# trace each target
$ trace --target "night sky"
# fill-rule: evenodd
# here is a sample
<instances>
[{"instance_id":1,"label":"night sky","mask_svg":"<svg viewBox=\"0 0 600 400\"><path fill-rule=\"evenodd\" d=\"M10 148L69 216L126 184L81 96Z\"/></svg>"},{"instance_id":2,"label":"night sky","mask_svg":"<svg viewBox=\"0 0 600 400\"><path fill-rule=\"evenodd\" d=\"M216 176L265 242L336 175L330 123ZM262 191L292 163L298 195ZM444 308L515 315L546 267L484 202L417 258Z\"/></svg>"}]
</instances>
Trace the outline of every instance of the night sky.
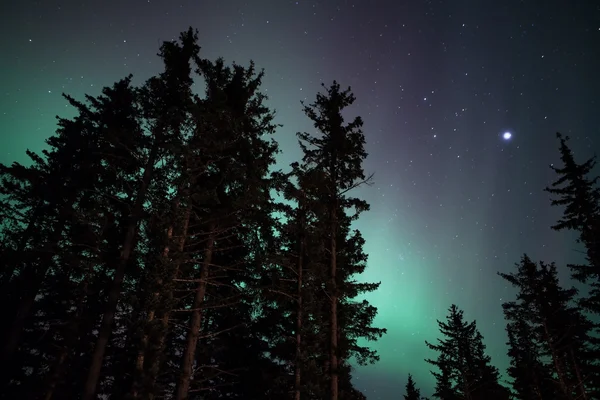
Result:
<instances>
[{"instance_id":1,"label":"night sky","mask_svg":"<svg viewBox=\"0 0 600 400\"><path fill-rule=\"evenodd\" d=\"M300 156L295 132L315 130L302 112L300 100L313 101L322 81L329 85L334 79L352 88L358 100L347 115L362 115L369 156L364 167L375 174L375 185L358 190L373 208L356 224L366 238L370 264L363 279L383 282L379 290L368 298L380 309L376 325L388 328L388 335L375 345L382 357L378 364L355 371L356 385L371 399L399 399L409 371L428 396L434 383L424 358L434 356L423 343L437 339L436 319L443 319L450 304L456 303L470 319L477 319L494 363L503 371L507 365L502 303L514 294L495 272L511 270L522 254L562 265L579 259L572 235L550 231L561 210L551 208L543 188L555 178L548 165L559 160L556 130L571 136L577 159L584 159L600 148L598 94L600 90L600 13L598 3L591 1L392 0L370 1L205 0L39 1L3 1L0 10L0 162L25 161L24 149L39 151L56 126L55 115L74 116L60 95L63 91L81 99L133 72L137 84L162 70L156 54L162 41L173 39L190 26L199 29L203 57L247 64L251 58L266 71L264 86L281 127L276 136L283 151L279 160L283 168Z\"/></svg>"}]
</instances>

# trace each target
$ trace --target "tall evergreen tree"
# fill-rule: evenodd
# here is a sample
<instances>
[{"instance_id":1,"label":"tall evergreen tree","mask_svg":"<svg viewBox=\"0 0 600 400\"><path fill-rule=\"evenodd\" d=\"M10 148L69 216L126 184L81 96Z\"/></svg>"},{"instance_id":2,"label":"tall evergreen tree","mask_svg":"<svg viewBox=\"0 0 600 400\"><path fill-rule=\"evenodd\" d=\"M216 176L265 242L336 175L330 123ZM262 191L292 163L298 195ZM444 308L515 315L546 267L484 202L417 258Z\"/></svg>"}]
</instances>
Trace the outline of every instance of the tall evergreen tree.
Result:
<instances>
[{"instance_id":1,"label":"tall evergreen tree","mask_svg":"<svg viewBox=\"0 0 600 400\"><path fill-rule=\"evenodd\" d=\"M407 383L405 387L406 394L404 396L404 400L422 400L420 392L420 389L417 388L413 378L411 374L409 374Z\"/></svg>"},{"instance_id":2,"label":"tall evergreen tree","mask_svg":"<svg viewBox=\"0 0 600 400\"><path fill-rule=\"evenodd\" d=\"M438 339L438 344L425 343L430 349L439 353L436 360L429 359L425 361L438 368L439 372L431 371L437 382L435 397L445 400L450 399L480 400L489 399L510 399L510 392L499 383L499 372L491 363L491 358L485 354L485 346L481 335L476 326L475 321L469 322L464 320L463 311L458 309L457 305L452 305L449 310L449 314L446 322L437 321L444 339Z\"/></svg>"},{"instance_id":3,"label":"tall evergreen tree","mask_svg":"<svg viewBox=\"0 0 600 400\"><path fill-rule=\"evenodd\" d=\"M317 138L304 134L299 134L306 155L302 163L293 163L291 174L282 175L283 191L287 203L279 205L283 221L275 227L278 232L278 251L272 256L260 305L260 319L262 324L269 327L270 355L284 364L284 374L279 382L281 398L323 398L332 396L331 371L331 322L332 298L329 291L331 287L331 214L332 183L328 165L317 154L330 157L333 136L343 143L336 132ZM353 300L357 295L377 289L378 284L363 284L354 281L354 275L364 272L366 256L361 250L364 242L359 232L351 230L350 224L367 205L358 199L352 199L341 193L338 197L339 206L335 212L338 224L335 231L336 284L338 295L336 319L337 347L335 358L337 365L337 394L340 399L352 399L364 397L351 384L351 367L348 362L354 356L362 365L375 362L378 355L357 343L360 338L376 341L385 331L371 326L377 310L367 302L357 302ZM326 102L341 101L334 98L341 95L338 87L332 89L334 101L321 94L317 98L339 124L343 122L337 115L341 110ZM352 158L338 149L341 167ZM358 204L356 215L348 215L345 210L352 204ZM328 132L338 129L320 121L317 125ZM362 140L358 134L355 139ZM358 167L360 159L356 159Z\"/></svg>"},{"instance_id":4,"label":"tall evergreen tree","mask_svg":"<svg viewBox=\"0 0 600 400\"><path fill-rule=\"evenodd\" d=\"M596 397L597 370L594 364L596 356L590 345L592 339L590 334L593 326L576 305L575 298L577 292L575 288L565 289L560 286L555 265L542 263L536 264L528 256L524 255L515 273L499 274L519 290L516 302L508 302L503 305L506 318L521 330L520 335L530 333L530 342L524 345L534 345L528 349L532 368L537 364L531 357L536 348L540 348L540 356L551 360L550 368L556 381L561 395L566 399L591 399ZM543 370L539 370L540 376L535 379L543 379ZM518 357L526 357L521 351ZM537 384L542 386L542 380ZM525 324L530 326L527 330Z\"/></svg>"},{"instance_id":5,"label":"tall evergreen tree","mask_svg":"<svg viewBox=\"0 0 600 400\"><path fill-rule=\"evenodd\" d=\"M582 304L586 309L600 316L600 188L598 184L599 176L590 177L596 165L595 156L582 163L577 163L573 152L568 144L569 138L557 133L560 144L559 148L562 167L550 166L559 178L544 190L555 196L551 201L551 205L564 207L563 217L551 228L558 231L566 229L577 231L579 235L578 240L585 246L587 265L569 265L574 279L590 285L589 294Z\"/></svg>"},{"instance_id":6,"label":"tall evergreen tree","mask_svg":"<svg viewBox=\"0 0 600 400\"><path fill-rule=\"evenodd\" d=\"M92 327L84 334L84 326L93 326L97 320L96 314L104 304L98 295L101 287L106 285L108 278L107 271L115 256L118 243L124 236L121 223L125 220L129 209L127 183L133 181L139 169L134 157L140 149L142 136L140 118L135 91L131 86L130 77L103 91L103 96L87 98L89 105L69 99L85 118L86 126L80 136L89 135L96 141L78 142L82 152L91 152L85 169L88 185L87 194L76 205L76 220L71 222L67 231L68 258L63 261L63 289L58 289L52 282L48 282L48 295L44 298L52 304L70 304L51 294L57 291L67 293L73 311L64 323L69 328L63 335L62 351L56 358L54 377L50 376L50 382L55 381L61 371L65 372L68 353L72 352L68 372L83 370L73 366L76 352L72 348L77 345L82 334L93 336ZM74 381L82 384L79 375ZM64 376L64 381L72 380ZM49 387L59 387L51 383ZM121 196L110 196L117 193Z\"/></svg>"},{"instance_id":7,"label":"tall evergreen tree","mask_svg":"<svg viewBox=\"0 0 600 400\"><path fill-rule=\"evenodd\" d=\"M263 279L263 288L258 299L259 319L262 326L267 327L269 351L273 358L286 361L280 378L276 386L282 398L292 398L296 400L310 396L306 376L311 374L318 377L322 370L311 372L311 364L307 362L307 355L319 352L313 342L309 340L316 301L310 301L312 292L318 290L315 284L315 271L320 269L321 265L315 262L321 252L318 243L318 236L313 234L316 215L312 206L315 185L311 184L310 176L295 163L291 175L297 180L297 184L290 182L290 174L279 174L282 194L285 200L296 206L282 202L277 205L281 216L275 227L278 234Z\"/></svg>"},{"instance_id":8,"label":"tall evergreen tree","mask_svg":"<svg viewBox=\"0 0 600 400\"><path fill-rule=\"evenodd\" d=\"M164 61L165 69L157 78L150 79L142 92L140 92L143 111L149 123L150 129L149 149L143 165L143 172L134 196L134 200L125 231L125 235L119 257L116 261L113 279L108 292L107 302L100 327L84 389L83 400L90 400L94 398L106 349L113 329L113 325L124 280L139 238L139 226L145 212L144 208L150 188L155 179L156 166L160 156L179 135L191 97L192 74L191 63L199 50L194 33L191 28L188 32L182 33L180 39L182 43L181 48L170 42L164 43L159 54Z\"/></svg>"},{"instance_id":9,"label":"tall evergreen tree","mask_svg":"<svg viewBox=\"0 0 600 400\"><path fill-rule=\"evenodd\" d=\"M512 380L512 386L518 400L546 400L559 399L560 397L548 366L543 363L540 355L539 344L535 342L532 330L524 316L514 312L511 317L514 321L507 324L508 344L508 355L510 359L510 366L507 371L509 376Z\"/></svg>"},{"instance_id":10,"label":"tall evergreen tree","mask_svg":"<svg viewBox=\"0 0 600 400\"><path fill-rule=\"evenodd\" d=\"M257 267L248 257L259 257L261 253L258 248L252 248L251 243L257 245L256 241L248 242L256 232L265 233L271 203L269 169L274 162L278 146L267 136L274 132L273 113L263 104L266 97L259 91L264 72L257 73L253 63L247 68L235 64L232 68L225 67L221 59L214 63L202 59L199 68L207 83L206 100L197 102L197 122L200 126L199 135L210 135L199 139L200 144L198 156L212 159L210 167L195 182L198 191L192 193L192 208L194 212L194 229L188 234L195 237L195 242L204 248L202 260L198 273L194 300L190 307L191 315L176 398L181 399L186 398L190 386L195 355L204 316L203 308L224 307L212 303L218 287L222 293L224 286L238 286L250 287L248 280L253 274L251 269ZM238 276L227 285L225 277ZM237 236L240 240L234 245L228 242ZM231 301L231 297L222 295L220 301ZM230 296L236 297L241 301L243 297L232 292ZM237 259L229 257L235 252L240 254ZM209 151L199 152L206 149L206 145L214 147ZM221 325L219 329L231 329ZM245 247L246 256L241 251ZM241 267L245 269L236 273Z\"/></svg>"},{"instance_id":11,"label":"tall evergreen tree","mask_svg":"<svg viewBox=\"0 0 600 400\"><path fill-rule=\"evenodd\" d=\"M151 191L147 193L148 213L151 217L152 225L142 222L139 240L143 248L143 274L136 282L137 290L143 293L140 303L138 330L134 340L140 340L135 358L135 372L131 394L133 398L143 397L152 399L156 393L156 379L160 365L170 313L168 309L174 305L172 297L173 281L177 276L182 262L181 254L185 247L192 209L189 197L194 178L206 168L205 163L198 163L189 143L194 140L194 119L191 114L194 107L194 98L191 91L194 64L198 62L200 48L197 43L197 34L191 29L181 33L179 42L164 42L160 55L165 63L165 71L158 77L152 78L139 90L145 100L144 108L150 121L156 126L165 121L167 128L160 157L162 168L154 168L154 179Z\"/></svg>"},{"instance_id":12,"label":"tall evergreen tree","mask_svg":"<svg viewBox=\"0 0 600 400\"><path fill-rule=\"evenodd\" d=\"M65 95L65 99L80 112L73 120L60 119L57 134L46 140L50 147L41 157L30 152L35 163L28 169L31 177L37 176L43 180L35 180L24 186L32 189L29 199L15 197L25 193L21 190L15 191L15 179L23 179L14 173L24 168L16 164L5 170L5 193L14 207L22 210L33 200L42 211L27 225L34 226L37 237L26 238L22 243L32 240L27 246L37 245L32 257L28 256L11 280L7 273L4 283L6 290L3 294L16 294L8 302L16 301L17 317L8 330L5 351L7 357L16 349L25 321L29 321L26 335L30 337L43 337L42 341L21 343L20 361L11 363L15 371L24 368L34 372L28 373L29 379L43 375L44 370L52 371L44 382L20 382L21 390L38 390L44 386L48 400L63 377L72 356L82 318L92 317L84 312L92 282L95 278L102 242L107 239L113 218L110 209L100 206L118 202L108 196L119 180L114 170L106 168L109 159L119 159L124 148L136 148L133 143L138 123L130 77L104 89L102 95L95 98L87 95L88 104L81 103ZM30 354L37 354L39 359L33 367L21 364ZM116 140L120 132L129 133L127 138ZM20 256L24 256L29 252L25 246ZM41 199L35 192L46 197Z\"/></svg>"},{"instance_id":13,"label":"tall evergreen tree","mask_svg":"<svg viewBox=\"0 0 600 400\"><path fill-rule=\"evenodd\" d=\"M320 276L327 278L324 290L328 300L327 320L329 327L327 349L329 355L326 364L326 372L330 384L329 399L335 400L339 398L340 369L347 360L344 356L346 343L340 343L341 336L350 340L348 348L356 343L356 338L362 336L374 340L385 331L371 327L376 309L367 303L354 303L350 300L360 293L375 290L379 284L358 284L352 280L352 276L363 271L366 257L362 252L362 239L357 231L352 238L349 227L351 222L370 207L365 201L346 195L350 191L370 181L365 175L361 164L367 155L364 149L365 139L361 129L363 120L359 117L345 125L341 110L353 104L355 98L350 89L342 90L339 84L334 81L325 94L319 93L315 102L309 105L304 105L304 111L314 124L321 136L316 136L306 133L299 133L300 143L304 155L302 161L306 169L314 171L313 177L319 185L317 196L323 205L319 229L327 254L326 259L327 273ZM375 354L364 349L357 352L359 359L373 359ZM353 326L349 313L353 311L354 315L362 319L362 327ZM348 215L353 209L354 215Z\"/></svg>"}]
</instances>

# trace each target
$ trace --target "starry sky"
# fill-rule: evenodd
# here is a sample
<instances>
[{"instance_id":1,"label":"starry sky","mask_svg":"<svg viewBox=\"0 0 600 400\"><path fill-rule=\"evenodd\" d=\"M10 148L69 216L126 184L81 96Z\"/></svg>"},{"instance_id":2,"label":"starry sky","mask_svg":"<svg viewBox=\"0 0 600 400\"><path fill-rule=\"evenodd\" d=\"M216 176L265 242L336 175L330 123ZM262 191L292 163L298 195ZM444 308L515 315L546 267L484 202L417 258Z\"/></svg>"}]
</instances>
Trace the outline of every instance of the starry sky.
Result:
<instances>
[{"instance_id":1,"label":"starry sky","mask_svg":"<svg viewBox=\"0 0 600 400\"><path fill-rule=\"evenodd\" d=\"M0 162L25 161L24 149L39 151L56 126L55 115L67 117L74 115L59 94L64 91L80 99L86 93L96 96L102 88L132 72L138 84L162 69L156 54L161 43L191 26L199 29L203 57L247 64L250 58L267 71L263 86L282 126L276 134L283 152L279 160L282 168L300 157L295 135L296 131L315 131L301 110L300 100L313 101L322 81L329 85L334 79L352 88L358 99L347 115L362 115L369 156L364 167L375 174L375 184L356 193L370 202L373 209L356 224L366 238L370 264L363 279L382 282L381 289L367 298L380 309L376 322L390 332L374 346L381 352L381 362L355 371L355 384L372 400L398 399L410 371L427 396L435 384L423 359L432 355L423 343L437 338L436 319L443 319L450 304L456 303L470 319L476 319L495 364L502 370L508 365L501 303L515 295L495 273L510 270L523 253L561 265L578 259L573 236L549 230L561 210L552 209L543 188L555 178L547 165L558 160L556 130L571 136L576 156L583 158L600 149L598 98L600 91L600 8L594 1L341 0L311 1L267 0L164 0L42 1L20 0L0 4Z\"/></svg>"}]
</instances>

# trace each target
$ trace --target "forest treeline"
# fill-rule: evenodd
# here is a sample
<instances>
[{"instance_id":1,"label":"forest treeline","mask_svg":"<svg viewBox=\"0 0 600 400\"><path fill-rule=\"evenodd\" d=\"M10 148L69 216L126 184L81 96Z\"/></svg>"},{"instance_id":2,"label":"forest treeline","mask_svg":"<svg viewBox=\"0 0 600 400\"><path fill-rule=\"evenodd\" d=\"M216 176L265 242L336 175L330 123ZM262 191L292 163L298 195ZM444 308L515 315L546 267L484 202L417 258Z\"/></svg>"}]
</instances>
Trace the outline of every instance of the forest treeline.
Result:
<instances>
[{"instance_id":1,"label":"forest treeline","mask_svg":"<svg viewBox=\"0 0 600 400\"><path fill-rule=\"evenodd\" d=\"M373 180L362 168L366 153L361 117L345 122L341 114L356 98L335 81L302 109L318 133L298 133L302 156L285 171L273 169L278 151L274 112L266 106L261 84L264 73L254 67L203 59L196 32L190 28L175 41L164 42L158 54L164 65L161 73L134 87L131 75L83 101L62 95L78 112L72 119L58 118L58 130L46 140L47 148L39 154L27 151L31 164L0 165L0 305L4 316L0 334L0 399L205 399L350 400L367 399L352 383L352 366L373 364L380 357L368 344L382 337L387 331L374 325L377 309L362 297L380 286L359 280L367 265L363 236L351 224L370 207L352 191ZM441 340L427 344L438 356L430 361L437 384L434 397L444 400L510 399L590 400L599 398L598 342L592 316L600 313L599 227L600 191L589 175L595 160L577 165L564 137L559 136L564 168L556 168L559 178L550 190L555 204L565 207L564 218L553 228L577 230L587 251L587 265L571 266L575 278L589 285L589 295L579 296L575 289L560 287L554 264L535 263L525 255L513 273L501 275L518 289L518 298L504 305L509 343L511 391L501 384L499 371L493 366L475 322L465 321L462 310L452 305L446 321L439 321ZM419 389L410 375L404 399L421 399ZM203 94L193 93L193 83L201 83Z\"/></svg>"}]
</instances>

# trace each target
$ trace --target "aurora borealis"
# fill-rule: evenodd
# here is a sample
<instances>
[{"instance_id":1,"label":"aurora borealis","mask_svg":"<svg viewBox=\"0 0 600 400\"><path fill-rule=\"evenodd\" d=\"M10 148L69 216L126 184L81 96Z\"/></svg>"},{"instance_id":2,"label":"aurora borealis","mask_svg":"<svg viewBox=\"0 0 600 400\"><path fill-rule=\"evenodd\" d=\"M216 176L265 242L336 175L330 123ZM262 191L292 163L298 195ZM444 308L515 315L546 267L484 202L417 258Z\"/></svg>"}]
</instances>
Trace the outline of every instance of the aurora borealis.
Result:
<instances>
[{"instance_id":1,"label":"aurora borealis","mask_svg":"<svg viewBox=\"0 0 600 400\"><path fill-rule=\"evenodd\" d=\"M559 161L555 131L571 135L577 158L584 159L600 148L598 98L600 91L600 10L593 2L453 1L353 1L215 0L173 2L156 0L44 2L25 0L0 6L1 21L0 163L26 162L24 149L39 151L56 126L55 115L67 117L73 114L59 94L65 92L80 100L132 72L138 84L161 69L156 54L161 41L173 39L190 25L199 30L203 56L246 64L251 59L266 72L264 86L281 127L276 136L283 150L279 161L282 168L300 156L294 133L313 130L301 107L300 100L312 101L322 82L329 84L336 78L343 86L351 86L357 99L350 112L363 118L369 156L364 169L375 174L375 185L359 189L372 208L357 224L365 238L369 264L364 280L382 282L381 288L368 299L379 308L377 326L388 328L388 334L373 346L380 351L381 362L355 372L357 386L371 399L399 399L409 371L427 396L432 392L433 380L424 359L431 356L423 341L434 341L438 333L435 320L444 318L449 304L456 303L470 319L476 319L495 365L504 370L507 364L502 303L514 294L495 273L510 270L523 253L561 265L579 260L573 236L549 230L561 211L553 208L543 188L555 178L547 164Z\"/></svg>"}]
</instances>

